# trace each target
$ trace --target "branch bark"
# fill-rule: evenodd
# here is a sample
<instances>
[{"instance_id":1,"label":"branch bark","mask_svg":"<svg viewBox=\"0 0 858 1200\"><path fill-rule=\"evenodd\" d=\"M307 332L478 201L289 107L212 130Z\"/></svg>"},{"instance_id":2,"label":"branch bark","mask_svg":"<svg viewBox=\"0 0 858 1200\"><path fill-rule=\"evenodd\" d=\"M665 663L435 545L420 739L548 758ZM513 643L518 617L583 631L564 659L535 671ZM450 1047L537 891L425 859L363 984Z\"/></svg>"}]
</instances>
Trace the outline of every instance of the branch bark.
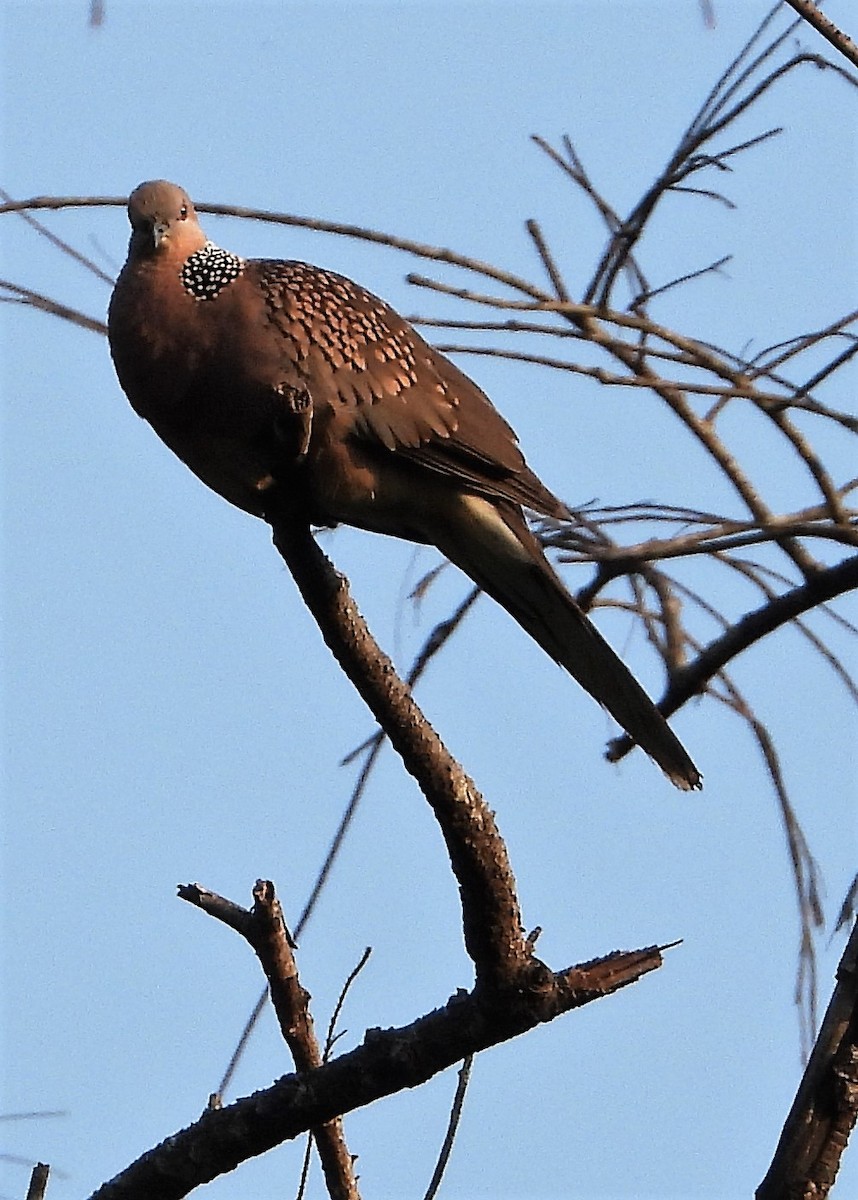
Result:
<instances>
[{"instance_id":1,"label":"branch bark","mask_svg":"<svg viewBox=\"0 0 858 1200\"><path fill-rule=\"evenodd\" d=\"M50 1167L48 1164L38 1163L33 1169L27 1193L26 1200L44 1200L50 1171Z\"/></svg>"},{"instance_id":2,"label":"branch bark","mask_svg":"<svg viewBox=\"0 0 858 1200\"><path fill-rule=\"evenodd\" d=\"M471 779L447 750L415 702L407 685L398 677L389 658L377 646L350 595L346 583L316 544L305 521L281 503L268 517L274 533L274 543L289 568L333 655L369 708L428 801L441 828L460 893L465 944L475 966L477 983L497 992L516 987L535 962L526 944L512 869L493 815Z\"/></svg>"},{"instance_id":3,"label":"branch bark","mask_svg":"<svg viewBox=\"0 0 858 1200\"><path fill-rule=\"evenodd\" d=\"M850 37L827 17L812 0L785 0L797 13L855 66L858 67L858 47Z\"/></svg>"},{"instance_id":4,"label":"branch bark","mask_svg":"<svg viewBox=\"0 0 858 1200\"><path fill-rule=\"evenodd\" d=\"M418 1086L467 1056L517 1036L543 1022L619 990L662 965L662 946L615 953L554 974L546 969L532 987L507 994L503 1003L482 988L454 996L443 1006L403 1028L368 1030L361 1046L312 1071L288 1075L271 1086L225 1108L206 1111L194 1125L169 1137L95 1192L90 1200L180 1200L196 1187L236 1168L240 1163L341 1115L407 1088Z\"/></svg>"},{"instance_id":5,"label":"branch bark","mask_svg":"<svg viewBox=\"0 0 858 1200\"><path fill-rule=\"evenodd\" d=\"M253 890L254 904L250 912L195 884L180 886L179 896L228 924L242 934L258 956L268 981L272 1002L281 1030L298 1072L315 1070L322 1065L323 1056L316 1037L309 1007L310 995L300 984L293 946L272 882L258 879ZM351 1156L346 1143L341 1118L337 1116L311 1130L316 1145L331 1200L360 1200Z\"/></svg>"},{"instance_id":6,"label":"branch bark","mask_svg":"<svg viewBox=\"0 0 858 1200\"><path fill-rule=\"evenodd\" d=\"M757 1200L824 1200L834 1183L849 1136L858 1118L858 927L856 923L840 962L835 989L801 1083L786 1121L770 1168L755 1194Z\"/></svg>"},{"instance_id":7,"label":"branch bark","mask_svg":"<svg viewBox=\"0 0 858 1200\"><path fill-rule=\"evenodd\" d=\"M191 1127L165 1140L96 1192L92 1200L178 1199L200 1184L309 1129L323 1130L349 1111L407 1087L419 1085L456 1062L624 986L662 964L662 946L615 954L555 973L533 955L533 943L524 936L514 882L505 847L483 798L426 721L387 657L379 650L349 595L346 583L319 549L303 517L280 501L269 518L276 546L289 567L332 652L370 708L420 786L441 827L460 892L466 945L475 965L476 981L473 991L456 995L443 1007L402 1029L368 1031L361 1047L326 1063L308 1043L306 1002L271 885L258 882L253 913L193 884L179 893L237 930L252 944L264 966L287 1040L296 1040L298 1073L224 1109L210 1109Z\"/></svg>"}]
</instances>

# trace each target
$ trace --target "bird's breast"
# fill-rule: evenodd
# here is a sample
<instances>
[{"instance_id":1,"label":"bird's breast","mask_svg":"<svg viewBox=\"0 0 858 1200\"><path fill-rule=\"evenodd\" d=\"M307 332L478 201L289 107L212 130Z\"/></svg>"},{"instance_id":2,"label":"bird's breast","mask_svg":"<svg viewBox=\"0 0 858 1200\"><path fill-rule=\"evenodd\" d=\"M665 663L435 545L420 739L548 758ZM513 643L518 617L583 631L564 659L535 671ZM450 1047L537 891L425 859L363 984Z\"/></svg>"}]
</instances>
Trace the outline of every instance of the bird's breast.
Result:
<instances>
[{"instance_id":1,"label":"bird's breast","mask_svg":"<svg viewBox=\"0 0 858 1200\"><path fill-rule=\"evenodd\" d=\"M165 422L189 429L196 425L225 434L248 435L264 416L266 390L279 373L264 332L266 318L263 304L252 294L242 294L235 281L210 298L200 299L187 292L174 263L139 266L128 278L120 277L112 299L108 321L111 349L119 380L136 412L157 427Z\"/></svg>"}]
</instances>

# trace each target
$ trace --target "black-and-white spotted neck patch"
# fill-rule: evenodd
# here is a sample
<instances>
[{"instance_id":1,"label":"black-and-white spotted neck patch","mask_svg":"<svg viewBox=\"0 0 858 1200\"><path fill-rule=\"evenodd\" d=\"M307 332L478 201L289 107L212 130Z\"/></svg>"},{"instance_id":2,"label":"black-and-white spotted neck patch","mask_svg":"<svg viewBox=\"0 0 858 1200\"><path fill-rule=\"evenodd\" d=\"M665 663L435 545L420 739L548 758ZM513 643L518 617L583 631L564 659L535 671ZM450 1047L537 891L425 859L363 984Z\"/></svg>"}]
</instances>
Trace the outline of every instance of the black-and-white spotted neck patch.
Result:
<instances>
[{"instance_id":1,"label":"black-and-white spotted neck patch","mask_svg":"<svg viewBox=\"0 0 858 1200\"><path fill-rule=\"evenodd\" d=\"M188 258L182 267L181 278L184 288L197 300L204 301L216 298L219 293L242 274L245 264L241 257L223 249L211 242L206 242L203 246Z\"/></svg>"}]
</instances>

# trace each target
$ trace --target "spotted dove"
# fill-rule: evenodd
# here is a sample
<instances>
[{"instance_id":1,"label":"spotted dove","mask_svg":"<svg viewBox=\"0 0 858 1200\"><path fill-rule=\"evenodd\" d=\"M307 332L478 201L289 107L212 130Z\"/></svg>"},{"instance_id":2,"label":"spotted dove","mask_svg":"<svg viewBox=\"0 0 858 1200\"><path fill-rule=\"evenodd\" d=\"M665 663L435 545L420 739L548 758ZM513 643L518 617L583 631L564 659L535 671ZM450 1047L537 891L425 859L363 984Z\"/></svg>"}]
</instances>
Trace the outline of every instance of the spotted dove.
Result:
<instances>
[{"instance_id":1,"label":"spotted dove","mask_svg":"<svg viewBox=\"0 0 858 1200\"><path fill-rule=\"evenodd\" d=\"M129 197L128 212L132 230L127 261L117 281L109 309L109 341L118 378L133 407L202 481L244 511L269 519L282 495L315 526L346 524L435 546L512 615L537 643L603 705L680 789L700 787L700 776L691 759L641 687L583 613L547 561L521 509L556 517L568 517L567 509L526 465L514 433L484 393L384 302L345 277L302 262L242 258L207 241L187 193L169 182L142 183Z\"/></svg>"}]
</instances>

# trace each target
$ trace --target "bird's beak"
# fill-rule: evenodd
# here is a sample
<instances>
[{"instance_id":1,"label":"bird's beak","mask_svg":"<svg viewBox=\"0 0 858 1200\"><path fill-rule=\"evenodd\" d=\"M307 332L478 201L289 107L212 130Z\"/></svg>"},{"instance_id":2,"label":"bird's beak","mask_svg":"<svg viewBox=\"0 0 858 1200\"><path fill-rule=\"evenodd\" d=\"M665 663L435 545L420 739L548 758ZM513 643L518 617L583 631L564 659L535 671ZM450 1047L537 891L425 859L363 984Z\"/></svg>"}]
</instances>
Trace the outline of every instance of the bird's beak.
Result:
<instances>
[{"instance_id":1,"label":"bird's beak","mask_svg":"<svg viewBox=\"0 0 858 1200\"><path fill-rule=\"evenodd\" d=\"M165 221L157 221L153 224L152 231L153 244L156 251L160 246L161 242L169 236L170 228L169 223Z\"/></svg>"}]
</instances>

